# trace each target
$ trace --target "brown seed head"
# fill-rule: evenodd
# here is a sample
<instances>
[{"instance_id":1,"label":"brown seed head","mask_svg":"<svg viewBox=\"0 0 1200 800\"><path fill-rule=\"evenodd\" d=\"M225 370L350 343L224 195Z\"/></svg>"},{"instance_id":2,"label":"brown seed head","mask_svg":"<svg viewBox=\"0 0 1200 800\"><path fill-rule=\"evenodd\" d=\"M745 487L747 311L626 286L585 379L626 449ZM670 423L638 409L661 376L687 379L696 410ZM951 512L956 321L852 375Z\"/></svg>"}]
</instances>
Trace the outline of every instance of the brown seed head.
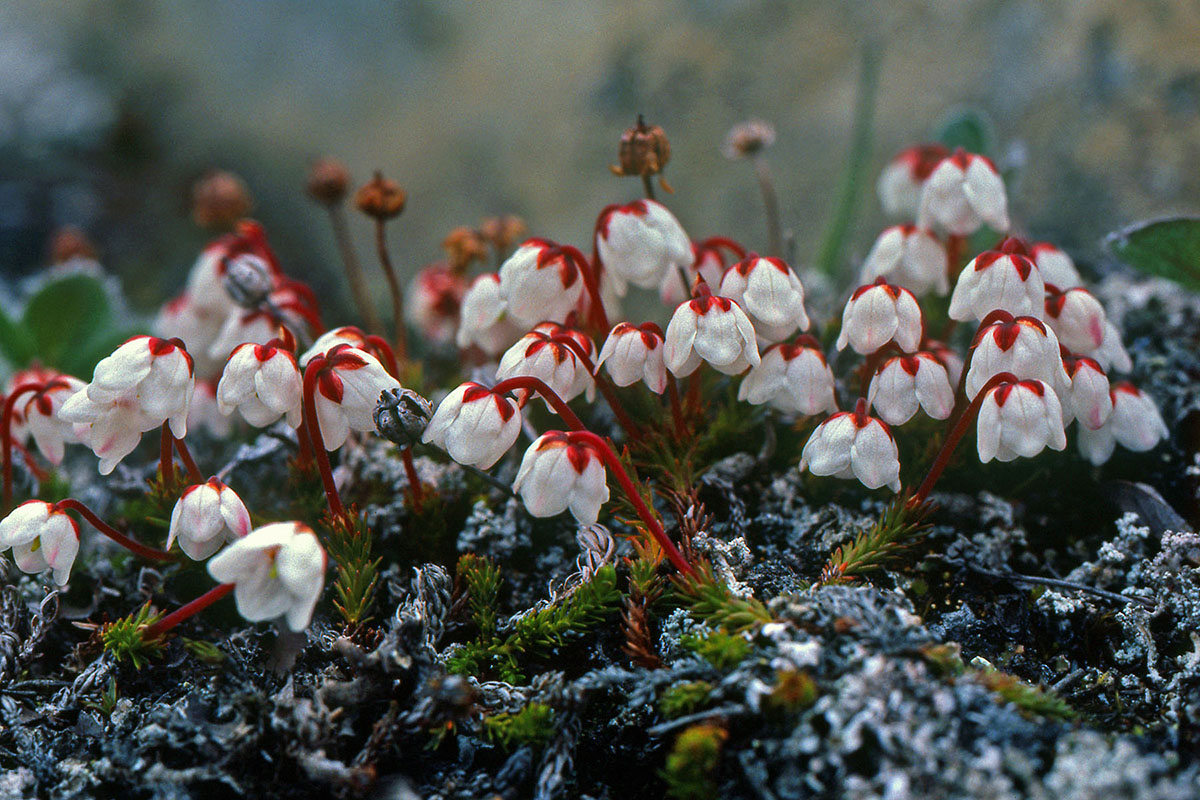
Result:
<instances>
[{"instance_id":1,"label":"brown seed head","mask_svg":"<svg viewBox=\"0 0 1200 800\"><path fill-rule=\"evenodd\" d=\"M501 252L508 250L513 244L523 239L528 230L524 220L514 215L502 215L504 216L486 218L481 222L480 235L494 247Z\"/></svg>"},{"instance_id":2,"label":"brown seed head","mask_svg":"<svg viewBox=\"0 0 1200 800\"><path fill-rule=\"evenodd\" d=\"M479 233L466 226L460 226L453 229L445 238L442 243L442 247L446 252L452 269L456 271L465 270L472 262L485 260L488 252L486 243Z\"/></svg>"},{"instance_id":3,"label":"brown seed head","mask_svg":"<svg viewBox=\"0 0 1200 800\"><path fill-rule=\"evenodd\" d=\"M670 144L664 130L659 126L647 126L640 114L636 125L626 130L621 138L618 152L619 164L609 167L614 174L622 176L645 176L658 174L662 172L670 158Z\"/></svg>"},{"instance_id":4,"label":"brown seed head","mask_svg":"<svg viewBox=\"0 0 1200 800\"><path fill-rule=\"evenodd\" d=\"M49 247L50 259L51 264L60 264L75 258L96 259L98 255L96 248L81 229L73 226L64 226L54 233L50 241Z\"/></svg>"},{"instance_id":5,"label":"brown seed head","mask_svg":"<svg viewBox=\"0 0 1200 800\"><path fill-rule=\"evenodd\" d=\"M374 177L360 188L355 195L355 204L360 211L380 221L386 221L399 215L404 209L407 197L406 192L395 182L384 178L377 170Z\"/></svg>"},{"instance_id":6,"label":"brown seed head","mask_svg":"<svg viewBox=\"0 0 1200 800\"><path fill-rule=\"evenodd\" d=\"M306 187L309 196L321 204L332 207L341 203L347 192L350 178L348 171L343 163L333 158L321 158L313 163L308 174Z\"/></svg>"},{"instance_id":7,"label":"brown seed head","mask_svg":"<svg viewBox=\"0 0 1200 800\"><path fill-rule=\"evenodd\" d=\"M771 123L758 119L750 119L733 127L727 136L723 150L725 157L732 159L738 159L752 156L771 146L775 140L775 131Z\"/></svg>"},{"instance_id":8,"label":"brown seed head","mask_svg":"<svg viewBox=\"0 0 1200 800\"><path fill-rule=\"evenodd\" d=\"M204 229L223 230L232 228L236 222L247 215L253 207L253 202L248 189L242 179L232 172L214 169L206 174L194 184L192 194L192 216L195 223Z\"/></svg>"}]
</instances>

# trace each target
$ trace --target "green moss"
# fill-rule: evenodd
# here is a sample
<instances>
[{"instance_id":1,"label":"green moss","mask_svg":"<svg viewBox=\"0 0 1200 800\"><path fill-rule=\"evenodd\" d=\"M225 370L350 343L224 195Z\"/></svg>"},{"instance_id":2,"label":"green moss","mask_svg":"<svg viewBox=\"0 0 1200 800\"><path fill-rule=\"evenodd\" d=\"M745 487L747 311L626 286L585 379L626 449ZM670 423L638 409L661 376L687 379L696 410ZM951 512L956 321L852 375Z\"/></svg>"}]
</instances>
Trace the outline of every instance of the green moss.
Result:
<instances>
[{"instance_id":1,"label":"green moss","mask_svg":"<svg viewBox=\"0 0 1200 800\"><path fill-rule=\"evenodd\" d=\"M506 750L512 750L524 745L540 746L549 740L554 733L555 711L545 704L532 702L515 714L501 713L483 719L484 734L487 739Z\"/></svg>"},{"instance_id":2,"label":"green moss","mask_svg":"<svg viewBox=\"0 0 1200 800\"><path fill-rule=\"evenodd\" d=\"M741 636L718 630L704 635L687 634L680 638L680 643L684 648L696 653L718 669L730 669L742 661L751 652L751 643Z\"/></svg>"},{"instance_id":3,"label":"green moss","mask_svg":"<svg viewBox=\"0 0 1200 800\"><path fill-rule=\"evenodd\" d=\"M667 795L678 800L705 800L718 797L716 784L713 777L720 762L721 751L728 734L726 730L715 724L700 724L689 727L679 734L667 759L665 768L659 773L667 785Z\"/></svg>"},{"instance_id":4,"label":"green moss","mask_svg":"<svg viewBox=\"0 0 1200 800\"><path fill-rule=\"evenodd\" d=\"M148 640L144 637L144 629L158 620L162 614L152 613L148 602L136 612L128 616L102 626L100 634L105 651L111 653L117 661L127 658L139 669L146 665L151 658L159 657L165 648L163 640L159 638Z\"/></svg>"},{"instance_id":5,"label":"green moss","mask_svg":"<svg viewBox=\"0 0 1200 800\"><path fill-rule=\"evenodd\" d=\"M696 619L729 632L736 633L752 629L773 619L763 604L754 598L743 598L733 595L727 585L715 579L710 569L706 565L697 569L695 577L677 576L674 581L682 603Z\"/></svg>"},{"instance_id":6,"label":"green moss","mask_svg":"<svg viewBox=\"0 0 1200 800\"><path fill-rule=\"evenodd\" d=\"M665 689L659 699L659 707L665 717L670 718L675 718L691 713L701 707L709 698L713 687L710 683L703 681L695 681L676 684Z\"/></svg>"}]
</instances>

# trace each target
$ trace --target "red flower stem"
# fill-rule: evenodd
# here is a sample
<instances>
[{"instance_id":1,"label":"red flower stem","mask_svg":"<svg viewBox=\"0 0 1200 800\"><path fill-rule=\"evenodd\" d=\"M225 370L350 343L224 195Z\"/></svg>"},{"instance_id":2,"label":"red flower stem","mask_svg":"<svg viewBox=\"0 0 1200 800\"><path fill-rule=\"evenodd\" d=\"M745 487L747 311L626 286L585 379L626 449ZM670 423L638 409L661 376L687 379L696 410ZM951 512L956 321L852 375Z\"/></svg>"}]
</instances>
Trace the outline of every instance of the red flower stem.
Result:
<instances>
[{"instance_id":1,"label":"red flower stem","mask_svg":"<svg viewBox=\"0 0 1200 800\"><path fill-rule=\"evenodd\" d=\"M1001 383L1010 383L1019 380L1012 373L1002 372L992 377L983 387L953 426L924 480L907 504L909 508L916 508L924 503L949 462L951 456L974 419L988 393Z\"/></svg>"},{"instance_id":2,"label":"red flower stem","mask_svg":"<svg viewBox=\"0 0 1200 800\"><path fill-rule=\"evenodd\" d=\"M567 347L572 350L585 368L592 376L598 388L613 411L619 423L631 440L641 440L641 430L624 409L617 396L615 389L607 379L598 374L594 364L580 343L570 336L565 334L560 334L552 337L550 341Z\"/></svg>"},{"instance_id":3,"label":"red flower stem","mask_svg":"<svg viewBox=\"0 0 1200 800\"><path fill-rule=\"evenodd\" d=\"M375 240L378 257L388 283L390 296L393 309L393 332L395 340L395 353L400 361L407 361L407 333L403 310L403 295L399 280L394 270L388 250L385 231L386 221L377 217L375 232Z\"/></svg>"},{"instance_id":4,"label":"red flower stem","mask_svg":"<svg viewBox=\"0 0 1200 800\"><path fill-rule=\"evenodd\" d=\"M598 278L601 267L598 255L595 256L595 263L590 262L577 248L564 245L563 249L568 256L574 260L583 280L586 289L590 297L592 306L590 310L592 321L599 329L606 332L610 330L609 323L600 293Z\"/></svg>"},{"instance_id":5,"label":"red flower stem","mask_svg":"<svg viewBox=\"0 0 1200 800\"><path fill-rule=\"evenodd\" d=\"M677 439L683 441L687 435L687 429L682 410L679 395L676 379L673 374L667 371L667 384L669 400Z\"/></svg>"},{"instance_id":6,"label":"red flower stem","mask_svg":"<svg viewBox=\"0 0 1200 800\"><path fill-rule=\"evenodd\" d=\"M516 376L497 383L491 390L494 394L502 394L519 389L536 392L546 401L572 430L579 431L585 430L585 426L557 393L541 380L530 376Z\"/></svg>"},{"instance_id":7,"label":"red flower stem","mask_svg":"<svg viewBox=\"0 0 1200 800\"><path fill-rule=\"evenodd\" d=\"M424 492L421 482L415 468L411 447L407 447L402 450L402 458L410 489L412 502L415 512L420 513L423 504Z\"/></svg>"},{"instance_id":8,"label":"red flower stem","mask_svg":"<svg viewBox=\"0 0 1200 800\"><path fill-rule=\"evenodd\" d=\"M741 244L727 237L719 236L713 236L704 240L700 243L702 247L709 248L724 248L730 250L740 260L746 258L746 250Z\"/></svg>"},{"instance_id":9,"label":"red flower stem","mask_svg":"<svg viewBox=\"0 0 1200 800\"><path fill-rule=\"evenodd\" d=\"M204 482L204 478L203 474L199 469L188 448L183 439L173 437L175 448L184 464L188 472L189 480L194 484L199 484Z\"/></svg>"},{"instance_id":10,"label":"red flower stem","mask_svg":"<svg viewBox=\"0 0 1200 800\"><path fill-rule=\"evenodd\" d=\"M296 430L297 437L298 451L296 463L297 467L306 471L313 460L313 452L310 435L307 427L307 423L304 419L302 414L301 424Z\"/></svg>"},{"instance_id":11,"label":"red flower stem","mask_svg":"<svg viewBox=\"0 0 1200 800\"><path fill-rule=\"evenodd\" d=\"M660 524L643 501L636 487L614 452L604 439L592 432L584 430L570 433L569 437L574 440L587 442L602 458L621 486L639 516L663 551L680 572L691 577L695 577L695 571L668 537Z\"/></svg>"},{"instance_id":12,"label":"red flower stem","mask_svg":"<svg viewBox=\"0 0 1200 800\"><path fill-rule=\"evenodd\" d=\"M394 351L383 337L368 334L365 338L367 343L374 349L375 353L381 360L384 366L392 377L399 379L400 375L396 358Z\"/></svg>"},{"instance_id":13,"label":"red flower stem","mask_svg":"<svg viewBox=\"0 0 1200 800\"><path fill-rule=\"evenodd\" d=\"M962 266L961 262L967 246L967 237L960 235L952 234L948 236L946 245L948 277L951 287L955 284Z\"/></svg>"},{"instance_id":14,"label":"red flower stem","mask_svg":"<svg viewBox=\"0 0 1200 800\"><path fill-rule=\"evenodd\" d=\"M169 493L175 488L175 472L173 460L173 435L170 430L168 422L164 422L161 427L160 440L160 473L164 492Z\"/></svg>"},{"instance_id":15,"label":"red flower stem","mask_svg":"<svg viewBox=\"0 0 1200 800\"><path fill-rule=\"evenodd\" d=\"M149 547L138 542L121 533L103 520L89 508L81 502L72 498L68 498L53 505L55 510L67 509L76 511L95 528L101 533L137 555L150 560L161 561L173 561L176 559L165 551Z\"/></svg>"},{"instance_id":16,"label":"red flower stem","mask_svg":"<svg viewBox=\"0 0 1200 800\"><path fill-rule=\"evenodd\" d=\"M142 635L144 640L151 640L156 639L177 625L205 609L226 596L236 587L234 583L225 583L217 586L154 623L145 628Z\"/></svg>"},{"instance_id":17,"label":"red flower stem","mask_svg":"<svg viewBox=\"0 0 1200 800\"><path fill-rule=\"evenodd\" d=\"M12 449L13 445L11 429L11 423L14 415L17 399L24 394L38 391L45 387L40 383L29 383L15 388L5 401L0 422L0 446L3 450L3 508L6 512L11 505L13 489L12 462Z\"/></svg>"},{"instance_id":18,"label":"red flower stem","mask_svg":"<svg viewBox=\"0 0 1200 800\"><path fill-rule=\"evenodd\" d=\"M325 448L315 407L315 393L320 372L326 368L327 362L325 356L316 356L308 364L304 374L303 389L303 412L306 425L311 438L312 449L322 481L331 515L335 519L346 519L346 513L333 478L327 452Z\"/></svg>"},{"instance_id":19,"label":"red flower stem","mask_svg":"<svg viewBox=\"0 0 1200 800\"><path fill-rule=\"evenodd\" d=\"M698 371L689 376L686 403L690 413L695 414L699 414L701 410L701 379Z\"/></svg>"}]
</instances>

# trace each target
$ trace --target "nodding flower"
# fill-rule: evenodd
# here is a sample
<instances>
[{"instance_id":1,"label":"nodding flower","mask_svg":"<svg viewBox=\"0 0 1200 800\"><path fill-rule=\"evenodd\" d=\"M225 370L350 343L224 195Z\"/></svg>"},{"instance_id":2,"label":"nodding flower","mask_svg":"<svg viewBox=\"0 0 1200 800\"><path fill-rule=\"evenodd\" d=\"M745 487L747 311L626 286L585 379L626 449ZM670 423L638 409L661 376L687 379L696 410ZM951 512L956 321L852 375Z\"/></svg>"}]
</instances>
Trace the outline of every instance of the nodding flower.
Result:
<instances>
[{"instance_id":1,"label":"nodding flower","mask_svg":"<svg viewBox=\"0 0 1200 800\"><path fill-rule=\"evenodd\" d=\"M79 532L77 523L65 512L42 500L29 500L16 508L0 522L0 550L11 549L14 562L24 573L35 574L51 569L55 583L61 586L67 583L79 546Z\"/></svg>"},{"instance_id":2,"label":"nodding flower","mask_svg":"<svg viewBox=\"0 0 1200 800\"><path fill-rule=\"evenodd\" d=\"M922 187L919 205L918 220L922 227L939 226L949 234L963 236L972 234L984 224L1001 233L1007 231L1010 225L1007 209L1007 197L1003 180L993 162L983 156L966 152L959 148L935 167Z\"/></svg>"},{"instance_id":3,"label":"nodding flower","mask_svg":"<svg viewBox=\"0 0 1200 800\"><path fill-rule=\"evenodd\" d=\"M576 347L590 358L596 347L586 335L550 322L540 324L519 340L503 354L496 375L497 381L520 376L536 377L544 382L566 402L584 393L589 404L595 397L595 382L586 364L581 360ZM528 390L521 389L522 404L528 395Z\"/></svg>"},{"instance_id":4,"label":"nodding flower","mask_svg":"<svg viewBox=\"0 0 1200 800\"><path fill-rule=\"evenodd\" d=\"M887 360L871 380L867 397L868 403L884 421L893 426L903 425L916 414L918 407L923 408L929 417L940 420L949 418L954 406L954 392L945 366L931 353L919 352L914 355L896 356Z\"/></svg>"},{"instance_id":5,"label":"nodding flower","mask_svg":"<svg viewBox=\"0 0 1200 800\"><path fill-rule=\"evenodd\" d=\"M575 440L570 433L554 431L540 436L528 449L523 458L513 485L513 490L519 494L530 514L537 517L554 516L569 508L573 516L581 523L591 524L597 521L600 508L609 498L604 462L589 442Z\"/></svg>"},{"instance_id":6,"label":"nodding flower","mask_svg":"<svg viewBox=\"0 0 1200 800\"><path fill-rule=\"evenodd\" d=\"M830 475L846 479L857 479L871 490L886 485L895 492L900 490L898 448L889 428L885 423L866 414L866 401L860 397L853 412L837 412L818 425L803 448L799 469L821 476Z\"/></svg>"},{"instance_id":7,"label":"nodding flower","mask_svg":"<svg viewBox=\"0 0 1200 800\"><path fill-rule=\"evenodd\" d=\"M467 288L467 279L444 264L434 264L421 270L413 280L405 296L405 318L421 332L426 340L438 344L451 342L459 326L459 320L464 294Z\"/></svg>"},{"instance_id":8,"label":"nodding flower","mask_svg":"<svg viewBox=\"0 0 1200 800\"><path fill-rule=\"evenodd\" d=\"M807 415L836 411L835 378L817 342L809 336L802 336L796 342L771 345L762 351L760 364L752 368L739 386L738 399L755 405L768 404L783 412Z\"/></svg>"},{"instance_id":9,"label":"nodding flower","mask_svg":"<svg viewBox=\"0 0 1200 800\"><path fill-rule=\"evenodd\" d=\"M165 340L148 336L138 336L129 340L97 364L92 381L65 401L59 413L62 420L87 426L83 434L96 455L100 458L99 472L106 475L127 455L135 449L142 433L168 422L174 437L183 438L187 432L186 420L194 388L193 361L179 340Z\"/></svg>"},{"instance_id":10,"label":"nodding flower","mask_svg":"<svg viewBox=\"0 0 1200 800\"><path fill-rule=\"evenodd\" d=\"M466 290L462 300L455 342L459 348L479 347L487 357L493 357L502 353L520 337L523 329L515 323L507 312L507 305L500 290L500 279L498 273L487 273L477 277Z\"/></svg>"},{"instance_id":11,"label":"nodding flower","mask_svg":"<svg viewBox=\"0 0 1200 800\"><path fill-rule=\"evenodd\" d=\"M941 143L928 143L907 148L896 155L882 170L877 183L877 192L885 213L890 217L915 218L919 211L922 188L933 171L951 152Z\"/></svg>"},{"instance_id":12,"label":"nodding flower","mask_svg":"<svg viewBox=\"0 0 1200 800\"><path fill-rule=\"evenodd\" d=\"M325 450L332 451L342 446L351 430L363 432L375 431L374 413L380 396L385 390L402 388L375 357L364 351L346 344L338 344L320 357L323 361L312 360L306 370L306 390L309 370L315 370L314 408Z\"/></svg>"},{"instance_id":13,"label":"nodding flower","mask_svg":"<svg viewBox=\"0 0 1200 800\"><path fill-rule=\"evenodd\" d=\"M283 617L288 629L299 632L309 625L316 602L322 593L327 558L311 528L299 522L279 522L260 527L230 544L208 562L208 571L212 577L223 584L232 584L238 612L247 620L253 622Z\"/></svg>"},{"instance_id":14,"label":"nodding flower","mask_svg":"<svg viewBox=\"0 0 1200 800\"><path fill-rule=\"evenodd\" d=\"M467 382L456 388L442 400L425 430L422 441L445 449L453 459L459 463L484 469L489 468L509 450L520 434L522 418L517 402L477 383Z\"/></svg>"},{"instance_id":15,"label":"nodding flower","mask_svg":"<svg viewBox=\"0 0 1200 800\"><path fill-rule=\"evenodd\" d=\"M1001 373L1011 373L1020 379L1038 379L1046 381L1057 392L1064 391L1070 382L1063 365L1060 344L1052 329L1036 318L1027 316L1014 317L1007 312L998 311L989 315L979 329L972 345L973 350L965 383L967 399L973 399L990 378Z\"/></svg>"},{"instance_id":16,"label":"nodding flower","mask_svg":"<svg viewBox=\"0 0 1200 800\"><path fill-rule=\"evenodd\" d=\"M217 402L220 413L227 416L237 410L250 425L266 428L285 416L290 427L297 428L302 422L302 377L293 353L281 345L247 343L239 346L230 354L217 387Z\"/></svg>"},{"instance_id":17,"label":"nodding flower","mask_svg":"<svg viewBox=\"0 0 1200 800\"><path fill-rule=\"evenodd\" d=\"M600 262L613 279L615 293L623 298L629 284L645 289L661 288L669 281L679 282L679 273L693 262L691 241L680 223L664 205L652 200L640 199L624 205L616 204L605 207L597 218L594 233L594 242Z\"/></svg>"},{"instance_id":18,"label":"nodding flower","mask_svg":"<svg viewBox=\"0 0 1200 800\"><path fill-rule=\"evenodd\" d=\"M1062 451L1066 445L1062 407L1054 390L1047 382L1035 379L998 383L988 391L979 407L977 422L977 445L980 461L986 463L994 459L1005 462L1021 457L1033 457L1047 447Z\"/></svg>"},{"instance_id":19,"label":"nodding flower","mask_svg":"<svg viewBox=\"0 0 1200 800\"><path fill-rule=\"evenodd\" d=\"M882 277L892 284L906 288L919 297L933 292L940 296L949 293L948 273L948 254L946 248L933 232L910 224L889 227L880 233L863 263L859 278L860 284L869 284Z\"/></svg>"},{"instance_id":20,"label":"nodding flower","mask_svg":"<svg viewBox=\"0 0 1200 800\"><path fill-rule=\"evenodd\" d=\"M948 314L953 320L982 319L995 310L1007 311L1015 316L1032 316L1040 318L1043 314L1045 289L1043 279L1019 240L1010 237L1002 242L997 249L982 253L966 265L960 273L952 294Z\"/></svg>"},{"instance_id":21,"label":"nodding flower","mask_svg":"<svg viewBox=\"0 0 1200 800\"><path fill-rule=\"evenodd\" d=\"M1060 394L1064 415L1064 425L1076 419L1082 428L1096 430L1106 422L1113 410L1110 382L1105 372L1095 360L1086 357L1064 354L1062 360L1070 381L1069 388Z\"/></svg>"},{"instance_id":22,"label":"nodding flower","mask_svg":"<svg viewBox=\"0 0 1200 800\"><path fill-rule=\"evenodd\" d=\"M214 477L202 484L188 486L174 507L169 524L167 550L176 540L185 554L193 560L201 561L216 553L224 544L249 535L251 528L251 520L248 510L238 495L218 478Z\"/></svg>"},{"instance_id":23,"label":"nodding flower","mask_svg":"<svg viewBox=\"0 0 1200 800\"><path fill-rule=\"evenodd\" d=\"M921 310L912 292L880 278L875 283L860 287L852 294L844 309L841 329L837 342L837 349L842 350L848 345L861 355L870 355L892 341L904 352L915 352L919 347L923 332Z\"/></svg>"},{"instance_id":24,"label":"nodding flower","mask_svg":"<svg viewBox=\"0 0 1200 800\"><path fill-rule=\"evenodd\" d=\"M1052 244L1045 242L1033 243L1028 249L1029 255L1037 267L1046 285L1052 285L1064 290L1083 285L1083 280L1070 256L1063 250Z\"/></svg>"},{"instance_id":25,"label":"nodding flower","mask_svg":"<svg viewBox=\"0 0 1200 800\"><path fill-rule=\"evenodd\" d=\"M1082 455L1092 463L1098 465L1109 459L1118 443L1128 450L1142 452L1152 449L1161 441L1169 436L1169 431L1154 401L1147 395L1129 382L1119 382L1111 388L1112 412L1098 429L1080 428L1078 435L1078 446Z\"/></svg>"},{"instance_id":26,"label":"nodding flower","mask_svg":"<svg viewBox=\"0 0 1200 800\"><path fill-rule=\"evenodd\" d=\"M1102 348L1109 327L1105 309L1087 289L1077 287L1060 291L1055 285L1047 284L1044 304L1045 320L1056 333L1061 344L1072 352L1090 356Z\"/></svg>"},{"instance_id":27,"label":"nodding flower","mask_svg":"<svg viewBox=\"0 0 1200 800\"><path fill-rule=\"evenodd\" d=\"M48 378L44 384L26 400L18 405L27 430L32 436L39 450L52 465L61 464L66 443L88 443L88 429L65 420L60 416L61 409L65 401L87 385L77 378L62 373Z\"/></svg>"},{"instance_id":28,"label":"nodding flower","mask_svg":"<svg viewBox=\"0 0 1200 800\"><path fill-rule=\"evenodd\" d=\"M546 239L532 238L523 243L501 266L499 273L500 294L506 302L508 313L520 324L529 327L543 320L563 322L579 303L585 288L581 268L582 255L575 248L563 247Z\"/></svg>"},{"instance_id":29,"label":"nodding flower","mask_svg":"<svg viewBox=\"0 0 1200 800\"><path fill-rule=\"evenodd\" d=\"M664 362L667 368L678 377L690 375L705 361L715 369L727 375L735 375L761 362L753 325L741 307L731 299L709 294L706 287L701 286L700 296L680 304L672 315L664 338Z\"/></svg>"},{"instance_id":30,"label":"nodding flower","mask_svg":"<svg viewBox=\"0 0 1200 800\"><path fill-rule=\"evenodd\" d=\"M795 273L781 258L762 257L752 254L730 267L723 275L718 294L733 300L743 309L752 323L759 338L767 342L778 342L792 335L797 330L807 330L810 323L804 305L804 288Z\"/></svg>"},{"instance_id":31,"label":"nodding flower","mask_svg":"<svg viewBox=\"0 0 1200 800\"><path fill-rule=\"evenodd\" d=\"M603 346L596 362L597 371L603 364L616 386L628 386L642 380L653 393L662 394L667 384L667 376L663 353L664 336L660 328L655 323L647 323L637 326L624 321L613 328Z\"/></svg>"}]
</instances>

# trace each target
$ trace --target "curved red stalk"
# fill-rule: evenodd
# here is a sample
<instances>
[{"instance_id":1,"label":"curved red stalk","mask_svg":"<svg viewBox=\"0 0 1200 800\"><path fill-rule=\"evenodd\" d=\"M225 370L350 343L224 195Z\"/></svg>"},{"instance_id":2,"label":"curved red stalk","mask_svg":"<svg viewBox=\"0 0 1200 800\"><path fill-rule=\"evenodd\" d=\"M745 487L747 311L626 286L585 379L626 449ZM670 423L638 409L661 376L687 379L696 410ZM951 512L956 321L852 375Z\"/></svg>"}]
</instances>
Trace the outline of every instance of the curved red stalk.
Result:
<instances>
[{"instance_id":1,"label":"curved red stalk","mask_svg":"<svg viewBox=\"0 0 1200 800\"><path fill-rule=\"evenodd\" d=\"M595 257L595 267L577 248L568 245L560 247L575 263L580 272L586 289L591 299L591 315L593 323L602 331L609 331L610 327L599 289L598 277L601 266L598 253Z\"/></svg>"},{"instance_id":2,"label":"curved red stalk","mask_svg":"<svg viewBox=\"0 0 1200 800\"><path fill-rule=\"evenodd\" d=\"M496 394L502 394L518 389L536 392L546 401L572 430L579 431L585 430L585 426L557 393L541 380L530 376L516 376L504 380L491 387L491 391Z\"/></svg>"},{"instance_id":3,"label":"curved red stalk","mask_svg":"<svg viewBox=\"0 0 1200 800\"><path fill-rule=\"evenodd\" d=\"M639 440L641 436L640 429L627 414L616 395L615 389L606 379L599 375L592 361L580 343L567 334L559 334L551 337L550 341L568 347L577 357L588 372L593 378L598 388L613 411L619 423L632 440Z\"/></svg>"},{"instance_id":4,"label":"curved red stalk","mask_svg":"<svg viewBox=\"0 0 1200 800\"><path fill-rule=\"evenodd\" d=\"M204 478L203 474L199 469L183 439L172 437L174 442L175 448L184 464L188 472L189 480L194 484L199 484L204 482Z\"/></svg>"},{"instance_id":5,"label":"curved red stalk","mask_svg":"<svg viewBox=\"0 0 1200 800\"><path fill-rule=\"evenodd\" d=\"M151 640L158 638L167 631L228 595L236 586L232 583L228 583L217 586L146 628L143 632L143 640Z\"/></svg>"},{"instance_id":6,"label":"curved red stalk","mask_svg":"<svg viewBox=\"0 0 1200 800\"><path fill-rule=\"evenodd\" d=\"M81 502L72 498L68 498L57 503L52 507L56 510L67 509L76 511L99 532L136 554L146 559L160 561L173 561L176 559L165 551L149 547L138 542L121 533L103 520L89 508Z\"/></svg>"},{"instance_id":7,"label":"curved red stalk","mask_svg":"<svg viewBox=\"0 0 1200 800\"><path fill-rule=\"evenodd\" d=\"M0 447L3 451L2 457L3 469L3 508L6 512L11 505L13 488L12 467L12 443L11 423L15 408L17 399L24 394L41 390L45 385L41 383L28 383L15 388L5 401L0 422Z\"/></svg>"},{"instance_id":8,"label":"curved red stalk","mask_svg":"<svg viewBox=\"0 0 1200 800\"><path fill-rule=\"evenodd\" d=\"M305 370L303 384L303 415L311 439L312 449L322 481L331 515L336 519L346 519L346 513L334 480L327 452L325 448L315 407L315 394L317 381L320 371L326 368L327 360L324 355L318 355L309 362Z\"/></svg>"},{"instance_id":9,"label":"curved red stalk","mask_svg":"<svg viewBox=\"0 0 1200 800\"><path fill-rule=\"evenodd\" d=\"M365 340L374 350L391 376L398 379L400 377L397 360L393 350L384 338L376 335L366 335Z\"/></svg>"}]
</instances>

